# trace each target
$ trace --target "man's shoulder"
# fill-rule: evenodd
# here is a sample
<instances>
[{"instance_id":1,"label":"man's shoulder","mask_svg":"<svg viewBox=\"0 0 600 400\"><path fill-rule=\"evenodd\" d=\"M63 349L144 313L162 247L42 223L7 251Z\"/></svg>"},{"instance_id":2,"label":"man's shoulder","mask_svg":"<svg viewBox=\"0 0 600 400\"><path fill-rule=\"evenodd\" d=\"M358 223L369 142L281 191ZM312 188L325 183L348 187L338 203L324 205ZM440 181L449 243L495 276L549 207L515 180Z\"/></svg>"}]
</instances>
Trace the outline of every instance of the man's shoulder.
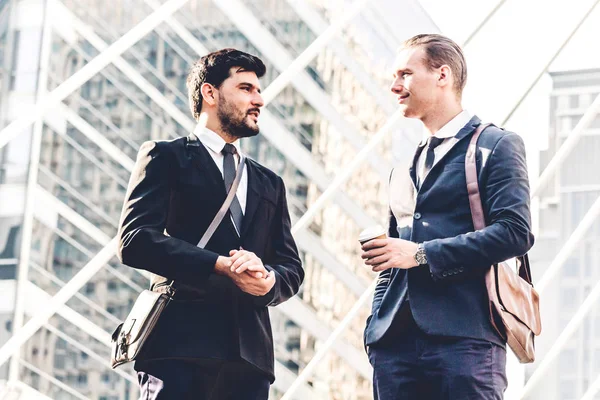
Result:
<instances>
[{"instance_id":1,"label":"man's shoulder","mask_svg":"<svg viewBox=\"0 0 600 400\"><path fill-rule=\"evenodd\" d=\"M156 156L160 154L161 157L171 157L178 154L183 152L185 148L187 141L187 137L178 137L178 138L167 140L149 140L143 143L140 147L138 156L150 155L154 158Z\"/></svg>"},{"instance_id":2,"label":"man's shoulder","mask_svg":"<svg viewBox=\"0 0 600 400\"><path fill-rule=\"evenodd\" d=\"M269 183L275 191L278 192L286 189L282 189L281 186L283 186L283 180L281 177L271 170L252 158L247 157L248 163L254 170L263 182L263 184L267 184L267 188Z\"/></svg>"},{"instance_id":3,"label":"man's shoulder","mask_svg":"<svg viewBox=\"0 0 600 400\"><path fill-rule=\"evenodd\" d=\"M278 186L279 182L282 182L282 178L277 174L273 171L252 158L247 156L247 160L250 165L255 168L258 173L265 179L272 183L274 186Z\"/></svg>"},{"instance_id":4,"label":"man's shoulder","mask_svg":"<svg viewBox=\"0 0 600 400\"><path fill-rule=\"evenodd\" d=\"M491 125L484 130L479 138L477 143L478 147L486 148L490 150L494 149L499 142L504 138L508 137L521 138L518 134L514 132L506 130L495 125Z\"/></svg>"}]
</instances>

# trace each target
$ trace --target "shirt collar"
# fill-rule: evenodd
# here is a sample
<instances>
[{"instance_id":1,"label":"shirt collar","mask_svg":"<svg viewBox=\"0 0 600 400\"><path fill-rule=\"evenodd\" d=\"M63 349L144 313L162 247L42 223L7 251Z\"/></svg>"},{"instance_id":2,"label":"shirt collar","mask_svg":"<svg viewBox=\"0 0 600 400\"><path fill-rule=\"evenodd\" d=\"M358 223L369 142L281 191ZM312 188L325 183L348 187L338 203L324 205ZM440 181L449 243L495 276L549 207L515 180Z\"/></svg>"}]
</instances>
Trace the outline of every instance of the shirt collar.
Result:
<instances>
[{"instance_id":1,"label":"shirt collar","mask_svg":"<svg viewBox=\"0 0 600 400\"><path fill-rule=\"evenodd\" d=\"M215 132L199 124L195 127L194 133L199 140L210 150L215 153L220 154L224 147L226 143L224 139ZM236 148L238 155L242 154L239 146L239 142L237 141L231 144Z\"/></svg>"},{"instance_id":2,"label":"shirt collar","mask_svg":"<svg viewBox=\"0 0 600 400\"><path fill-rule=\"evenodd\" d=\"M472 116L467 110L463 110L434 134L435 137L443 139L450 138L456 136L461 129L471 120ZM430 136L427 132L424 132L420 146L424 146L427 142Z\"/></svg>"}]
</instances>

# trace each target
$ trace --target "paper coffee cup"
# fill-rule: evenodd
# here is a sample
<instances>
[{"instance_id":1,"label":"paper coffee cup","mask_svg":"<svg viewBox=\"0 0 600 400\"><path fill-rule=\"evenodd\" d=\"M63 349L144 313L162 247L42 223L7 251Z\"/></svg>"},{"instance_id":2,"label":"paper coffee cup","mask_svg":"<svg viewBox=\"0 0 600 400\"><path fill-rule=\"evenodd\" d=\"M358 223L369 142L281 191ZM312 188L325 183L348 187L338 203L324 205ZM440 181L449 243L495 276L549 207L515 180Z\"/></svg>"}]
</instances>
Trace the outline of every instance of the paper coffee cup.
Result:
<instances>
[{"instance_id":1,"label":"paper coffee cup","mask_svg":"<svg viewBox=\"0 0 600 400\"><path fill-rule=\"evenodd\" d=\"M359 235L358 240L360 243L362 245L367 242L374 239L383 239L387 237L387 230L380 225L376 225L368 228L362 231Z\"/></svg>"}]
</instances>

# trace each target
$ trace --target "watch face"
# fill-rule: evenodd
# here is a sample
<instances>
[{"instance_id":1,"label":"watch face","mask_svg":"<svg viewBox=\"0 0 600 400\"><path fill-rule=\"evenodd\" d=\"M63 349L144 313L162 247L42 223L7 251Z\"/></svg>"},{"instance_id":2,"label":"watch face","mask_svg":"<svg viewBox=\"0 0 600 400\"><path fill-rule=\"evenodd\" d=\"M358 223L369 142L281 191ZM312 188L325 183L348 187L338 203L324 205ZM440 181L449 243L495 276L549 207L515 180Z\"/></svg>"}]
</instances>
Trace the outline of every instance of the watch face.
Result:
<instances>
[{"instance_id":1,"label":"watch face","mask_svg":"<svg viewBox=\"0 0 600 400\"><path fill-rule=\"evenodd\" d=\"M425 254L424 249L420 248L419 248L415 256L417 262L422 265L427 263L426 257Z\"/></svg>"}]
</instances>

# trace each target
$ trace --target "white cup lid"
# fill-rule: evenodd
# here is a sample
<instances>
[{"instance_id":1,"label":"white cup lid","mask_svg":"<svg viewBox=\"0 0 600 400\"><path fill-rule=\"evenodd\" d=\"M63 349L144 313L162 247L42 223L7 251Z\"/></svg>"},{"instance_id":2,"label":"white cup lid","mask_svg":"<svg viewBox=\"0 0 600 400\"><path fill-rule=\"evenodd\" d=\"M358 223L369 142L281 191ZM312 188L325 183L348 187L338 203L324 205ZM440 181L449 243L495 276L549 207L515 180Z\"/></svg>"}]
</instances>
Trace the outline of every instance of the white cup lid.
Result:
<instances>
[{"instance_id":1,"label":"white cup lid","mask_svg":"<svg viewBox=\"0 0 600 400\"><path fill-rule=\"evenodd\" d=\"M358 240L361 242L367 241L374 238L387 233L386 229L380 225L376 225L371 227L367 228L360 233L359 236Z\"/></svg>"}]
</instances>

